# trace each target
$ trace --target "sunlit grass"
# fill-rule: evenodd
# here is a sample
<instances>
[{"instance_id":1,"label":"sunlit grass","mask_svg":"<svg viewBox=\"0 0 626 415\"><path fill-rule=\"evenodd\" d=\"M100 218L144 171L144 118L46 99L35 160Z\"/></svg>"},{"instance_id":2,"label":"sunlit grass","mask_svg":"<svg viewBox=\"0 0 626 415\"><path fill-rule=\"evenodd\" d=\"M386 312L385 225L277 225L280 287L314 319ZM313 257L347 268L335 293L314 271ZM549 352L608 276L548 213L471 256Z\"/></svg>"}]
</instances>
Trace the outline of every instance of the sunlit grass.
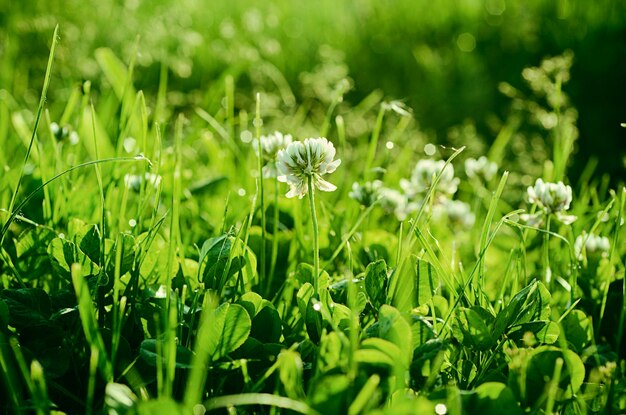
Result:
<instances>
[{"instance_id":1,"label":"sunlit grass","mask_svg":"<svg viewBox=\"0 0 626 415\"><path fill-rule=\"evenodd\" d=\"M619 413L625 410L622 332L625 315L622 239L626 190L609 190L608 181L590 173L568 187L567 170L577 132L575 110L561 86L569 80L570 56L552 58L524 72L530 94L503 84L501 89L515 105L503 121L491 148L473 138L461 146L436 146L419 127L409 106L375 92L355 103L345 100L352 82L332 49L318 69L300 68L304 86L295 94L280 66L257 68L267 79L256 80L251 64L241 56L203 92L172 88L169 73L185 74L184 59L159 66L157 92L137 90L144 70L141 41L135 42L129 60L104 47L94 52L94 79L68 87L69 100L55 100L72 70L58 64L55 29L38 107L3 90L0 96L0 143L5 172L0 178L0 410L21 413L200 413L221 409L251 413L370 414L393 413ZM265 176L264 140L278 130L295 138L274 154L277 174ZM550 143L535 148L525 138L539 133ZM482 150L493 163L474 160Z\"/></svg>"}]
</instances>

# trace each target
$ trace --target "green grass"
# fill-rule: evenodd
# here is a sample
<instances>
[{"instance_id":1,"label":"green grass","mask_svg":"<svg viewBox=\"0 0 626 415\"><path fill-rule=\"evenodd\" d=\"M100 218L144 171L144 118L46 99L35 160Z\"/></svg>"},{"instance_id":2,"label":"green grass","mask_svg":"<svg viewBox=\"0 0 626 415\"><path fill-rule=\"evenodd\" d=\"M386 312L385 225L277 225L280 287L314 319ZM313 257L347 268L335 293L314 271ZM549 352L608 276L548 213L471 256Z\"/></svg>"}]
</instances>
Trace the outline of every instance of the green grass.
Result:
<instances>
[{"instance_id":1,"label":"green grass","mask_svg":"<svg viewBox=\"0 0 626 415\"><path fill-rule=\"evenodd\" d=\"M571 76L568 56L528 63L529 85L500 86L512 108L497 122L494 143L480 142L470 122L451 132L449 145L430 146L433 136L420 128L409 106L375 91L350 101L346 67L331 50L316 69L302 63L263 61L255 73L243 50L233 55L224 74L209 73L210 87L186 88L180 78L186 61L163 47L153 91L140 89L155 69L141 63L143 50L156 54L155 39L170 39L163 32L132 44L129 59L104 46L81 57L92 62L90 81L81 80L64 55L73 44L59 43L54 29L47 66L17 67L2 75L13 82L0 92L0 159L5 167L0 182L0 411L19 413L292 413L319 414L480 413L543 414L547 413L606 414L626 412L625 353L622 332L626 311L622 238L626 189L610 190L609 179L593 173L593 164L576 184L568 211L578 218L571 224L527 201L527 189L538 178L566 181L577 132L575 109L563 86ZM308 175L306 198L286 198L287 185L262 175L263 161L252 145L277 129L299 140L325 135L333 142L342 165L324 178L337 186L336 192L319 192ZM485 153L500 166L493 178L466 174L463 161ZM406 184L419 160L442 160L440 167L419 179L427 187L418 191ZM386 191L360 203L352 196L352 183L379 180ZM31 71L45 71L39 101L20 95ZM584 233L607 237L608 249L590 236L577 240ZM302 89L294 87L293 72L301 73ZM345 10L339 20L349 26L353 15ZM589 240L595 242L580 253L577 245ZM324 13L322 8L305 24L311 24ZM389 189L399 191L395 206ZM111 47L121 38L112 32ZM469 1L464 14L475 13Z\"/></svg>"}]
</instances>

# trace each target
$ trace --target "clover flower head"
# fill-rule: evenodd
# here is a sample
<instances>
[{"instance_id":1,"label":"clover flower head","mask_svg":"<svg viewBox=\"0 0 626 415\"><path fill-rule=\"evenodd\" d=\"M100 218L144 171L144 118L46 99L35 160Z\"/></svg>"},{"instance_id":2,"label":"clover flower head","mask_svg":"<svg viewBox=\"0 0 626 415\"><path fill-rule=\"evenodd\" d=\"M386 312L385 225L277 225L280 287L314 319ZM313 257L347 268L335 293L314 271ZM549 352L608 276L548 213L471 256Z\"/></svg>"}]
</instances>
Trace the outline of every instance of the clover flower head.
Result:
<instances>
[{"instance_id":1,"label":"clover flower head","mask_svg":"<svg viewBox=\"0 0 626 415\"><path fill-rule=\"evenodd\" d=\"M59 126L59 124L53 121L50 125L50 130L55 138L56 138L60 141L67 137L69 133L69 130L67 126L63 126L63 127Z\"/></svg>"},{"instance_id":2,"label":"clover flower head","mask_svg":"<svg viewBox=\"0 0 626 415\"><path fill-rule=\"evenodd\" d=\"M381 196L381 191L383 183L379 180L375 180L370 182L369 181L362 184L355 182L353 183L351 192L349 193L349 197L357 201L361 206L368 207L374 204Z\"/></svg>"},{"instance_id":3,"label":"clover flower head","mask_svg":"<svg viewBox=\"0 0 626 415\"><path fill-rule=\"evenodd\" d=\"M559 220L565 224L571 224L578 218L573 215L567 215L563 213L569 209L572 199L572 188L568 185L563 184L563 182L554 183L546 182L539 178L536 181L535 185L527 188L528 201L540 207L544 213L549 214L554 213ZM522 216L528 223L538 223L539 214Z\"/></svg>"},{"instance_id":4,"label":"clover flower head","mask_svg":"<svg viewBox=\"0 0 626 415\"><path fill-rule=\"evenodd\" d=\"M496 163L491 161L484 156L482 156L477 159L471 158L466 159L465 164L465 170L468 177L480 178L486 181L490 181L495 175L497 171L498 167Z\"/></svg>"},{"instance_id":5,"label":"clover flower head","mask_svg":"<svg viewBox=\"0 0 626 415\"><path fill-rule=\"evenodd\" d=\"M323 175L334 172L341 162L340 158L334 161L335 149L333 144L325 138L321 137L319 138L308 138L303 141L293 141L285 148L278 151L276 158L277 179L288 184L290 189L286 196L290 198L296 196L300 198L304 197L308 191L308 179L312 179L313 186L317 187L319 190L328 192L336 190L336 186L322 178Z\"/></svg>"},{"instance_id":6,"label":"clover flower head","mask_svg":"<svg viewBox=\"0 0 626 415\"><path fill-rule=\"evenodd\" d=\"M536 204L546 211L548 213L555 213L565 211L569 209L572 198L572 188L568 185L564 185L563 182L553 183L545 182L540 178L536 180L534 187L528 187L527 191L529 202Z\"/></svg>"},{"instance_id":7,"label":"clover flower head","mask_svg":"<svg viewBox=\"0 0 626 415\"><path fill-rule=\"evenodd\" d=\"M277 172L276 163L278 151L287 147L293 140L290 134L283 135L281 132L275 131L275 132L266 136L261 136L259 141L254 141L253 143L253 147L257 155L259 155L259 143L260 141L261 154L263 165L262 172L264 178L277 177Z\"/></svg>"},{"instance_id":8,"label":"clover flower head","mask_svg":"<svg viewBox=\"0 0 626 415\"><path fill-rule=\"evenodd\" d=\"M582 260L583 256L583 252L585 252L587 257L597 258L606 257L610 249L610 243L607 237L596 235L592 233L587 234L584 230L583 233L576 238L574 245L575 254L577 259Z\"/></svg>"},{"instance_id":9,"label":"clover flower head","mask_svg":"<svg viewBox=\"0 0 626 415\"><path fill-rule=\"evenodd\" d=\"M464 202L457 200L450 200L445 202L444 206L449 220L452 225L457 225L463 228L470 228L474 225L475 221L475 216L471 209L470 205Z\"/></svg>"},{"instance_id":10,"label":"clover flower head","mask_svg":"<svg viewBox=\"0 0 626 415\"><path fill-rule=\"evenodd\" d=\"M384 211L390 214L394 214L398 221L402 221L406 219L408 215L417 210L418 206L417 204L409 201L406 195L397 190L383 187L379 190L380 198L380 205Z\"/></svg>"},{"instance_id":11,"label":"clover flower head","mask_svg":"<svg viewBox=\"0 0 626 415\"><path fill-rule=\"evenodd\" d=\"M438 174L440 177L435 190L437 198L446 198L452 195L458 190L459 179L454 176L454 167L450 164L446 164L443 160L421 159L416 165L412 173L410 180L402 179L400 185L409 198L425 194L430 188Z\"/></svg>"},{"instance_id":12,"label":"clover flower head","mask_svg":"<svg viewBox=\"0 0 626 415\"><path fill-rule=\"evenodd\" d=\"M76 145L80 140L77 132L71 129L69 125L61 126L57 122L52 122L49 127L52 134L58 141L63 141L68 140L70 145Z\"/></svg>"}]
</instances>

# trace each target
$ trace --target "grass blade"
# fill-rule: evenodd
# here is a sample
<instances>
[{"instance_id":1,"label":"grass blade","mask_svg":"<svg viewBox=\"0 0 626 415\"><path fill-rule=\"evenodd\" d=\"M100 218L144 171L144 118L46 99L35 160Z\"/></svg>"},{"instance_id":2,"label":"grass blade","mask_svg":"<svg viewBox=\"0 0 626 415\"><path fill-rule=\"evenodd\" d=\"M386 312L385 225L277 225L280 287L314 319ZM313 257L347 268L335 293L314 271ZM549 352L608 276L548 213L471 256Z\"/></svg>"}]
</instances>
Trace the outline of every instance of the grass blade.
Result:
<instances>
[{"instance_id":1,"label":"grass blade","mask_svg":"<svg viewBox=\"0 0 626 415\"><path fill-rule=\"evenodd\" d=\"M13 208L17 198L25 171L25 168L30 156L34 144L36 140L36 135L43 110L45 104L52 71L52 67L58 39L58 34L59 26L57 25L54 31L52 43L48 60L46 72L44 79L44 83L38 107L34 125L31 137L20 173L18 181L10 200L8 211L10 215L13 213ZM0 247L4 239L5 233L0 234ZM10 217L7 222L8 223L12 222Z\"/></svg>"}]
</instances>

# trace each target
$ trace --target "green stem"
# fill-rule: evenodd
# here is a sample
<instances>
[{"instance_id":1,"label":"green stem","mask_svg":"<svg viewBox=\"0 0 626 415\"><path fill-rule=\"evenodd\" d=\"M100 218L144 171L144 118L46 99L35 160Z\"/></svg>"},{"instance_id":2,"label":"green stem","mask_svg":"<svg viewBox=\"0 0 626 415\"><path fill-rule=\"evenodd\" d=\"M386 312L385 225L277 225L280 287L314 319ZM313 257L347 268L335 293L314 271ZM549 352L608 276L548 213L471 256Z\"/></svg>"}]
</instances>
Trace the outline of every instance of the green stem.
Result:
<instances>
[{"instance_id":1,"label":"green stem","mask_svg":"<svg viewBox=\"0 0 626 415\"><path fill-rule=\"evenodd\" d=\"M549 256L549 244L550 224L551 216L547 214L546 225L546 232L544 233L543 244L543 256L544 266L545 280L547 285L550 286L551 274Z\"/></svg>"},{"instance_id":2,"label":"green stem","mask_svg":"<svg viewBox=\"0 0 626 415\"><path fill-rule=\"evenodd\" d=\"M279 194L279 182L275 179L274 200L273 220L272 235L272 246L270 266L270 271L267 284L267 295L269 296L271 292L272 285L275 269L277 259L278 249L278 238L279 216L278 200Z\"/></svg>"},{"instance_id":3,"label":"green stem","mask_svg":"<svg viewBox=\"0 0 626 415\"><path fill-rule=\"evenodd\" d=\"M377 118L374 130L373 130L371 138L364 170L364 176L366 179L370 177L371 171L370 173L371 166L375 158L377 146L381 130L385 112L385 106L381 105Z\"/></svg>"},{"instance_id":4,"label":"green stem","mask_svg":"<svg viewBox=\"0 0 626 415\"><path fill-rule=\"evenodd\" d=\"M357 230L363 221L369 214L375 205L370 205L366 210L362 210L356 221L346 236L342 240L339 246L335 250L329 259L324 263L323 270L331 264L340 253Z\"/></svg>"},{"instance_id":5,"label":"green stem","mask_svg":"<svg viewBox=\"0 0 626 415\"><path fill-rule=\"evenodd\" d=\"M260 99L260 93L257 93L256 98L256 114L255 118L256 136L258 147L258 163L257 165L259 177L259 189L261 217L261 241L260 264L260 286L262 287L265 282L266 284L266 228L265 205L264 189L263 168L263 156L261 143L260 139L261 135Z\"/></svg>"},{"instance_id":6,"label":"green stem","mask_svg":"<svg viewBox=\"0 0 626 415\"><path fill-rule=\"evenodd\" d=\"M398 240L395 265L396 268L400 265L401 261L402 246L403 238L404 221L401 221L400 224L398 232Z\"/></svg>"},{"instance_id":7,"label":"green stem","mask_svg":"<svg viewBox=\"0 0 626 415\"><path fill-rule=\"evenodd\" d=\"M316 214L314 195L313 177L310 174L308 177L308 182L309 198L313 230L314 242L314 290L315 294L318 294L319 263L319 245L318 224Z\"/></svg>"}]
</instances>

